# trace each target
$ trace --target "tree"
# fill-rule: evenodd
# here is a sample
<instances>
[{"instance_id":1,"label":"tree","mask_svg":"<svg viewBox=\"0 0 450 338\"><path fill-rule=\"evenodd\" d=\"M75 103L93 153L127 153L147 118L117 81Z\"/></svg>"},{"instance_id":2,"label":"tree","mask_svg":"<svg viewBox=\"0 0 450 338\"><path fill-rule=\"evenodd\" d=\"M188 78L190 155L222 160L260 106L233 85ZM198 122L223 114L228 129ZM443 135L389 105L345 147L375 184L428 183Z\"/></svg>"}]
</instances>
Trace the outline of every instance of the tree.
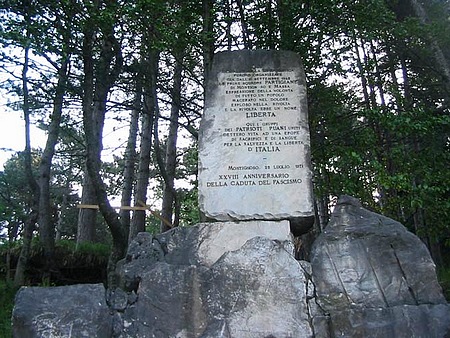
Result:
<instances>
[{"instance_id":1,"label":"tree","mask_svg":"<svg viewBox=\"0 0 450 338\"><path fill-rule=\"evenodd\" d=\"M132 105L131 119L124 157L124 161L123 178L124 176L123 188L121 196L121 206L131 206L133 190L133 184L135 179L136 161L137 156L136 151L139 118L142 107L142 98L143 94L142 85L142 73L138 71L136 74L134 99ZM121 210L120 217L123 225L128 233L129 239L135 236L130 233L131 219L129 210Z\"/></svg>"},{"instance_id":2,"label":"tree","mask_svg":"<svg viewBox=\"0 0 450 338\"><path fill-rule=\"evenodd\" d=\"M158 105L156 89L156 83L158 71L157 66L159 58L159 52L156 50L151 50L142 65L146 71L144 77L145 78L143 87L144 93L144 107L142 113L141 139L139 157L137 179L134 197L134 204L139 205L146 204L147 200L147 193L150 173L151 149L154 127L155 114L158 109ZM129 235L130 241L140 232L145 231L145 211L134 211Z\"/></svg>"},{"instance_id":3,"label":"tree","mask_svg":"<svg viewBox=\"0 0 450 338\"><path fill-rule=\"evenodd\" d=\"M373 208L401 221L422 237L434 253L432 242L438 242L427 220L431 215L428 211L435 203L424 206L422 197L414 197L425 187L434 199L440 201L448 194L447 189L441 189L442 184L431 183L422 170L432 171L431 166L440 172L439 177L446 180L445 170L439 169L447 158L442 131L448 123L447 87L445 43L449 26L444 15L434 15L435 21L430 20L425 8L434 13L448 13L443 10L430 10L439 7L438 1L422 5L415 1L402 1L394 4L378 0L368 3L346 1L332 2L317 1L305 3L289 1L239 3L237 19L246 21L242 34L248 41L244 46L257 46L261 48L290 48L302 55L308 80L308 89L316 199L322 228L327 222L329 207L336 195L344 193L355 195ZM411 152L421 154L420 161L410 156ZM441 214L446 214L444 203L439 203ZM437 226L442 231L441 243L448 232ZM429 157L423 153L432 154L433 160L421 160ZM436 194L431 194L428 183L432 185ZM438 263L440 254L432 254ZM433 65L428 60L435 60Z\"/></svg>"},{"instance_id":4,"label":"tree","mask_svg":"<svg viewBox=\"0 0 450 338\"><path fill-rule=\"evenodd\" d=\"M26 226L29 226L29 216L31 207L33 201L28 186L23 164L24 153L22 152L10 158L4 165L4 169L0 174L0 206L1 212L0 229L3 234L6 229L7 239L10 248L22 233L23 237L24 231L28 231L32 228L30 226L27 230ZM19 273L15 277L17 285L23 285L25 278L25 269L27 265L29 245L24 248L21 253L22 260ZM7 279L11 278L10 270L11 264L9 250L6 265L7 269L6 273ZM25 241L30 238L24 237ZM32 162L36 164L37 160ZM24 233L28 236L30 233Z\"/></svg>"},{"instance_id":5,"label":"tree","mask_svg":"<svg viewBox=\"0 0 450 338\"><path fill-rule=\"evenodd\" d=\"M171 53L174 59L173 72L173 80L172 89L170 93L171 105L167 141L166 139L165 160L159 159L160 169L163 177L164 185L161 215L163 220L160 226L161 232L167 231L171 227L167 224L179 225L179 207L180 202L175 189L174 184L176 172L177 158L177 142L182 95L183 65L184 58L188 41L187 34L193 18L190 7L185 5L189 2L184 3L176 1L175 3L179 10L175 13L174 20L177 24L175 25L173 34L175 38L172 46L170 46L172 50ZM175 216L173 219L174 209L175 211Z\"/></svg>"},{"instance_id":6,"label":"tree","mask_svg":"<svg viewBox=\"0 0 450 338\"><path fill-rule=\"evenodd\" d=\"M30 123L32 111L32 97L30 94L30 77L29 73L31 61L30 56L32 49L31 40L33 36L32 18L35 13L35 9L27 2L19 2L12 3L11 10L15 15L5 23L6 30L2 31L2 44L11 43L22 51L23 58L17 63L21 68L20 84L12 84L12 88L17 90L21 98L21 102L20 107L23 113L25 128L25 149L23 153L23 164L25 172L26 183L31 194L32 198L28 215L24 223L23 236L23 243L21 252L16 269L14 280L15 285L23 285L25 281L25 270L27 267L32 236L38 219L39 195L39 186L33 173L30 131ZM7 62L13 61L4 55L3 55ZM10 26L12 29L7 31Z\"/></svg>"},{"instance_id":7,"label":"tree","mask_svg":"<svg viewBox=\"0 0 450 338\"><path fill-rule=\"evenodd\" d=\"M49 118L50 122L47 130L48 136L41 158L39 166L39 220L40 239L43 244L46 261L48 265L47 270L51 271L54 252L55 234L55 224L52 218L52 213L50 199L50 191L51 169L56 145L58 141L61 122L63 113L64 99L69 78L69 65L72 52L72 32L66 27L71 27L73 18L70 7L62 6L61 11L57 8L49 8L49 14L55 13L58 21L54 22L55 32L55 37L61 36L61 40L52 39L51 44L48 50L53 51L52 47L58 46L57 54L53 56L60 59L54 61L52 56L46 51L40 54L55 68L57 76L57 82L54 91L53 108Z\"/></svg>"},{"instance_id":8,"label":"tree","mask_svg":"<svg viewBox=\"0 0 450 338\"><path fill-rule=\"evenodd\" d=\"M198 218L196 210L196 142L198 125L203 107L204 90L215 51L249 48L293 49L302 58L307 78L315 196L318 213L317 232L325 227L336 197L344 193L356 196L365 204L404 223L429 245L438 263L440 250L450 236L447 225L437 215L448 215L448 149L447 138L449 99L448 77L449 39L448 8L442 0L423 3L414 0L388 1L300 1L282 0L260 1L213 1L141 0L130 2L103 0L84 2L66 0L60 3L19 1L2 3L1 46L14 46L24 57L14 58L5 47L0 58L1 73L9 77L3 86L17 98L16 107L25 113L28 125L38 116L48 133L48 143L42 152L40 176L28 180L42 199L24 209L30 216L30 230L38 220L40 236L50 254L55 236L55 220L48 210L72 199L70 186L80 184L80 177L69 172L64 182L67 192L59 196L50 190L62 169L69 167L58 155L73 153L70 166L84 172L82 203L98 205L99 209L79 209L77 242L94 240L102 219L108 224L114 247L110 268L124 254L127 243L140 231L145 231L149 221L144 211L115 211L108 202L119 195L122 205L152 204L152 197L162 203L162 217L174 225L186 225ZM114 119L117 124L112 129L128 127L126 149L116 141L113 162L105 158L104 129ZM12 237L17 227L12 219L10 225ZM186 184L175 187L175 180L184 180ZM160 227L162 232L170 227L163 222ZM25 150L31 151L31 141Z\"/></svg>"},{"instance_id":9,"label":"tree","mask_svg":"<svg viewBox=\"0 0 450 338\"><path fill-rule=\"evenodd\" d=\"M69 75L69 67L72 42L71 22L74 18L71 14L71 3L63 3L61 7L56 7L43 1L36 3L25 1L14 1L11 7L11 13L15 13L6 23L14 28L2 35L11 43L9 48L15 48L24 47L24 61L22 67L22 87L19 93L22 97L22 109L24 113L26 141L25 154L30 154L31 145L30 132L31 117L41 110L44 127L46 119L50 123L45 127L48 134L47 142L41 156L39 167L39 175L36 179L30 174L31 170L27 169L29 180L29 184L33 186L33 194L36 198L36 207L32 217L37 218L40 242L42 243L48 264L46 270L50 272L55 238L55 225L52 218L50 195L51 168L56 146L58 140L64 102ZM26 230L27 237L24 248L29 244L33 232L31 228ZM25 157L25 167L30 169L29 155ZM18 275L23 273L22 263L19 263ZM47 109L51 109L51 113L46 116ZM9 59L8 63L13 64L15 60ZM56 82L48 81L55 78ZM44 59L46 64L40 64ZM17 278L23 281L23 276ZM25 258L19 262L26 262ZM15 74L10 74L13 79ZM32 221L30 227L34 226Z\"/></svg>"},{"instance_id":10,"label":"tree","mask_svg":"<svg viewBox=\"0 0 450 338\"><path fill-rule=\"evenodd\" d=\"M100 175L101 165L102 135L106 111L107 96L120 73L122 65L122 53L120 44L114 33L114 28L117 18L118 3L114 1L94 3L95 7L89 8L91 17L86 23L84 31L83 51L84 81L83 123L86 143L86 163L87 171L95 192L100 212L104 218L111 232L113 242L112 249L108 265L108 285L113 288L116 284L115 277L115 268L117 261L124 256L127 244L127 234L121 223L118 213L112 207L108 198L106 186ZM100 48L98 59L95 59L93 47L95 33L99 34ZM94 18L101 19L97 22Z\"/></svg>"},{"instance_id":11,"label":"tree","mask_svg":"<svg viewBox=\"0 0 450 338\"><path fill-rule=\"evenodd\" d=\"M95 242L95 230L97 226L97 209L93 208L80 208L79 210L77 224L77 245L87 242ZM83 180L82 187L83 187L82 191L81 204L82 206L89 205L96 205L97 200L94 188L89 176L87 167L85 167Z\"/></svg>"},{"instance_id":12,"label":"tree","mask_svg":"<svg viewBox=\"0 0 450 338\"><path fill-rule=\"evenodd\" d=\"M140 146L136 179L136 184L134 190L134 205L146 205L150 174L151 153L154 133L155 116L158 114L159 108L157 92L158 68L160 53L158 34L159 34L159 25L162 14L162 3L158 1L155 3L139 3L139 6L133 14L137 16L138 30L141 35L141 46L137 71L142 78L142 103L140 137ZM145 211L134 211L129 232L129 238L130 242L139 232L145 231L145 226L146 218ZM150 17L154 19L147 22L143 17ZM146 13L142 18L138 13Z\"/></svg>"}]
</instances>

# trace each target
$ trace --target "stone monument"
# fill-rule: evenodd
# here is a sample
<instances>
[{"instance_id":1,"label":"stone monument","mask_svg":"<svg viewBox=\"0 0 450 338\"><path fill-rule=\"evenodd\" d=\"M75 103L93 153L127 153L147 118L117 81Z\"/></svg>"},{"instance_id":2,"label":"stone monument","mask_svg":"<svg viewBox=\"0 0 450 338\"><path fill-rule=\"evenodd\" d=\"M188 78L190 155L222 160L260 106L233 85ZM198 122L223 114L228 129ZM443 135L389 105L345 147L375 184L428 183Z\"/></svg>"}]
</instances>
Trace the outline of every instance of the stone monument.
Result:
<instances>
[{"instance_id":1,"label":"stone monument","mask_svg":"<svg viewBox=\"0 0 450 338\"><path fill-rule=\"evenodd\" d=\"M225 221L264 220L290 220L293 232L301 233L312 224L314 212L313 207L310 156L310 147L305 78L301 62L297 54L285 51L251 50L216 53L207 84L204 115L200 126L199 149L199 203L201 211L210 219Z\"/></svg>"},{"instance_id":2,"label":"stone monument","mask_svg":"<svg viewBox=\"0 0 450 338\"><path fill-rule=\"evenodd\" d=\"M363 208L359 201L349 196L342 196L336 206L329 224L314 242L310 262L295 260L291 232L298 235L305 232L313 217L313 205L306 101L305 80L300 61L295 53L274 51L241 51L220 53L216 56L208 85L205 112L201 127L199 159L199 198L202 211L210 218L220 222L198 224L191 227L178 227L154 236L145 232L139 233L129 246L126 257L117 263L118 288L106 290L102 283L54 287L22 287L17 295L12 316L13 337L27 338L44 337L126 337L197 338L368 337L409 338L450 337L450 308L437 281L434 264L424 244L398 222Z\"/></svg>"}]
</instances>

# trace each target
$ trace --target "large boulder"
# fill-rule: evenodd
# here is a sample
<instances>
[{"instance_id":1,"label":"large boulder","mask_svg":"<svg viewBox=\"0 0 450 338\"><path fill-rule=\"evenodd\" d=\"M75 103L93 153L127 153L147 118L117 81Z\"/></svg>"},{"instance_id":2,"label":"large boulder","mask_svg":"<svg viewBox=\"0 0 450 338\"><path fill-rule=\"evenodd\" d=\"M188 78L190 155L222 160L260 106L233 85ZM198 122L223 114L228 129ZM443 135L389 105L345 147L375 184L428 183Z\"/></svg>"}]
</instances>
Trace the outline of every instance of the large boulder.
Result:
<instances>
[{"instance_id":1,"label":"large boulder","mask_svg":"<svg viewBox=\"0 0 450 338\"><path fill-rule=\"evenodd\" d=\"M112 337L112 317L105 299L105 289L102 284L77 285L56 287L24 287L19 290L16 296L12 320L14 337L23 338L50 337L77 337L81 338L102 337Z\"/></svg>"},{"instance_id":2,"label":"large boulder","mask_svg":"<svg viewBox=\"0 0 450 338\"><path fill-rule=\"evenodd\" d=\"M153 237L150 233L139 233L130 245L125 259L119 262L118 272L121 278L121 287L128 291L136 290L144 272L148 271L155 262L165 262L174 266L188 265L205 266L210 267L226 252L240 249L248 240L257 236L279 241L292 241L287 221L278 222L262 221L243 222L231 222L201 223L191 227L179 227Z\"/></svg>"},{"instance_id":3,"label":"large boulder","mask_svg":"<svg viewBox=\"0 0 450 338\"><path fill-rule=\"evenodd\" d=\"M295 261L288 221L278 222L258 222L201 224L192 228L179 228L157 237L141 234L130 248L122 266L124 287L135 287L130 292L137 292L137 301L131 304L117 317L115 326L120 337L200 337L204 338L235 337L249 338L270 337L313 337L313 332L310 322L307 288L308 283L307 276L308 263ZM160 247L165 254L163 258L156 254Z\"/></svg>"},{"instance_id":4,"label":"large boulder","mask_svg":"<svg viewBox=\"0 0 450 338\"><path fill-rule=\"evenodd\" d=\"M345 337L444 337L450 328L450 311L436 277L435 266L425 245L401 224L393 220L363 208L357 199L343 195L338 202L328 225L315 242L311 254L311 261L318 305L327 314L329 336Z\"/></svg>"}]
</instances>

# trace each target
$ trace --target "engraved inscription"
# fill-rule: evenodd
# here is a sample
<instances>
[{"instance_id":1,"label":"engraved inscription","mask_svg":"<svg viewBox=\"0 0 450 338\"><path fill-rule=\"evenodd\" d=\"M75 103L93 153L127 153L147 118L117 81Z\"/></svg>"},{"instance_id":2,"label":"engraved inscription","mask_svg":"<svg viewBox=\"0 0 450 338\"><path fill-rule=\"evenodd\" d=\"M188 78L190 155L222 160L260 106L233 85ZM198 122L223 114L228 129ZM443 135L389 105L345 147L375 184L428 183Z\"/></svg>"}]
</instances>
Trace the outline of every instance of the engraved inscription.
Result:
<instances>
[{"instance_id":1,"label":"engraved inscription","mask_svg":"<svg viewBox=\"0 0 450 338\"><path fill-rule=\"evenodd\" d=\"M213 188L251 186L291 185L300 185L304 180L306 169L303 163L298 163L305 157L299 156L299 151L308 140L305 136L305 128L301 126L299 119L300 104L298 74L293 71L266 71L256 70L252 72L226 72L218 74L218 86L217 91L222 99L224 116L218 128L222 147L235 153L236 164L224 164L217 175L206 182L206 188ZM249 157L255 163L249 164ZM239 163L240 159L246 162Z\"/></svg>"},{"instance_id":2,"label":"engraved inscription","mask_svg":"<svg viewBox=\"0 0 450 338\"><path fill-rule=\"evenodd\" d=\"M256 50L258 51L244 51L222 52L215 56L207 81L205 100L205 108L199 131L198 189L200 210L209 218L217 220L272 220L293 219L313 216L313 205L310 163L310 148L305 77L298 55L293 52Z\"/></svg>"}]
</instances>

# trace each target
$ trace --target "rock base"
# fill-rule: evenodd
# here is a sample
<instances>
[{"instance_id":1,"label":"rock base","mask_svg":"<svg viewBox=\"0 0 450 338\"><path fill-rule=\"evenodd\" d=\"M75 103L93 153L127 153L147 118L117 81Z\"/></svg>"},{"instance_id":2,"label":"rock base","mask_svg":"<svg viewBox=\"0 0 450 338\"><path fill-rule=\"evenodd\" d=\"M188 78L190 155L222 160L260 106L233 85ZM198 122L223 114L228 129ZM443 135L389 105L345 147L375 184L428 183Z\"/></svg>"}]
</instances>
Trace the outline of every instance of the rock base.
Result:
<instances>
[{"instance_id":1,"label":"rock base","mask_svg":"<svg viewBox=\"0 0 450 338\"><path fill-rule=\"evenodd\" d=\"M425 246L400 223L362 208L358 201L349 197L343 197L336 207L330 223L314 244L311 254L311 263L295 260L288 221L232 222L201 224L188 228L177 228L155 237L141 232L130 246L126 257L119 265L121 288L106 291L102 285L81 285L51 288L23 288L18 292L12 318L14 337L117 337L200 338L371 337L414 337L433 338L450 336L450 307L446 302L436 278L435 267Z\"/></svg>"}]
</instances>

